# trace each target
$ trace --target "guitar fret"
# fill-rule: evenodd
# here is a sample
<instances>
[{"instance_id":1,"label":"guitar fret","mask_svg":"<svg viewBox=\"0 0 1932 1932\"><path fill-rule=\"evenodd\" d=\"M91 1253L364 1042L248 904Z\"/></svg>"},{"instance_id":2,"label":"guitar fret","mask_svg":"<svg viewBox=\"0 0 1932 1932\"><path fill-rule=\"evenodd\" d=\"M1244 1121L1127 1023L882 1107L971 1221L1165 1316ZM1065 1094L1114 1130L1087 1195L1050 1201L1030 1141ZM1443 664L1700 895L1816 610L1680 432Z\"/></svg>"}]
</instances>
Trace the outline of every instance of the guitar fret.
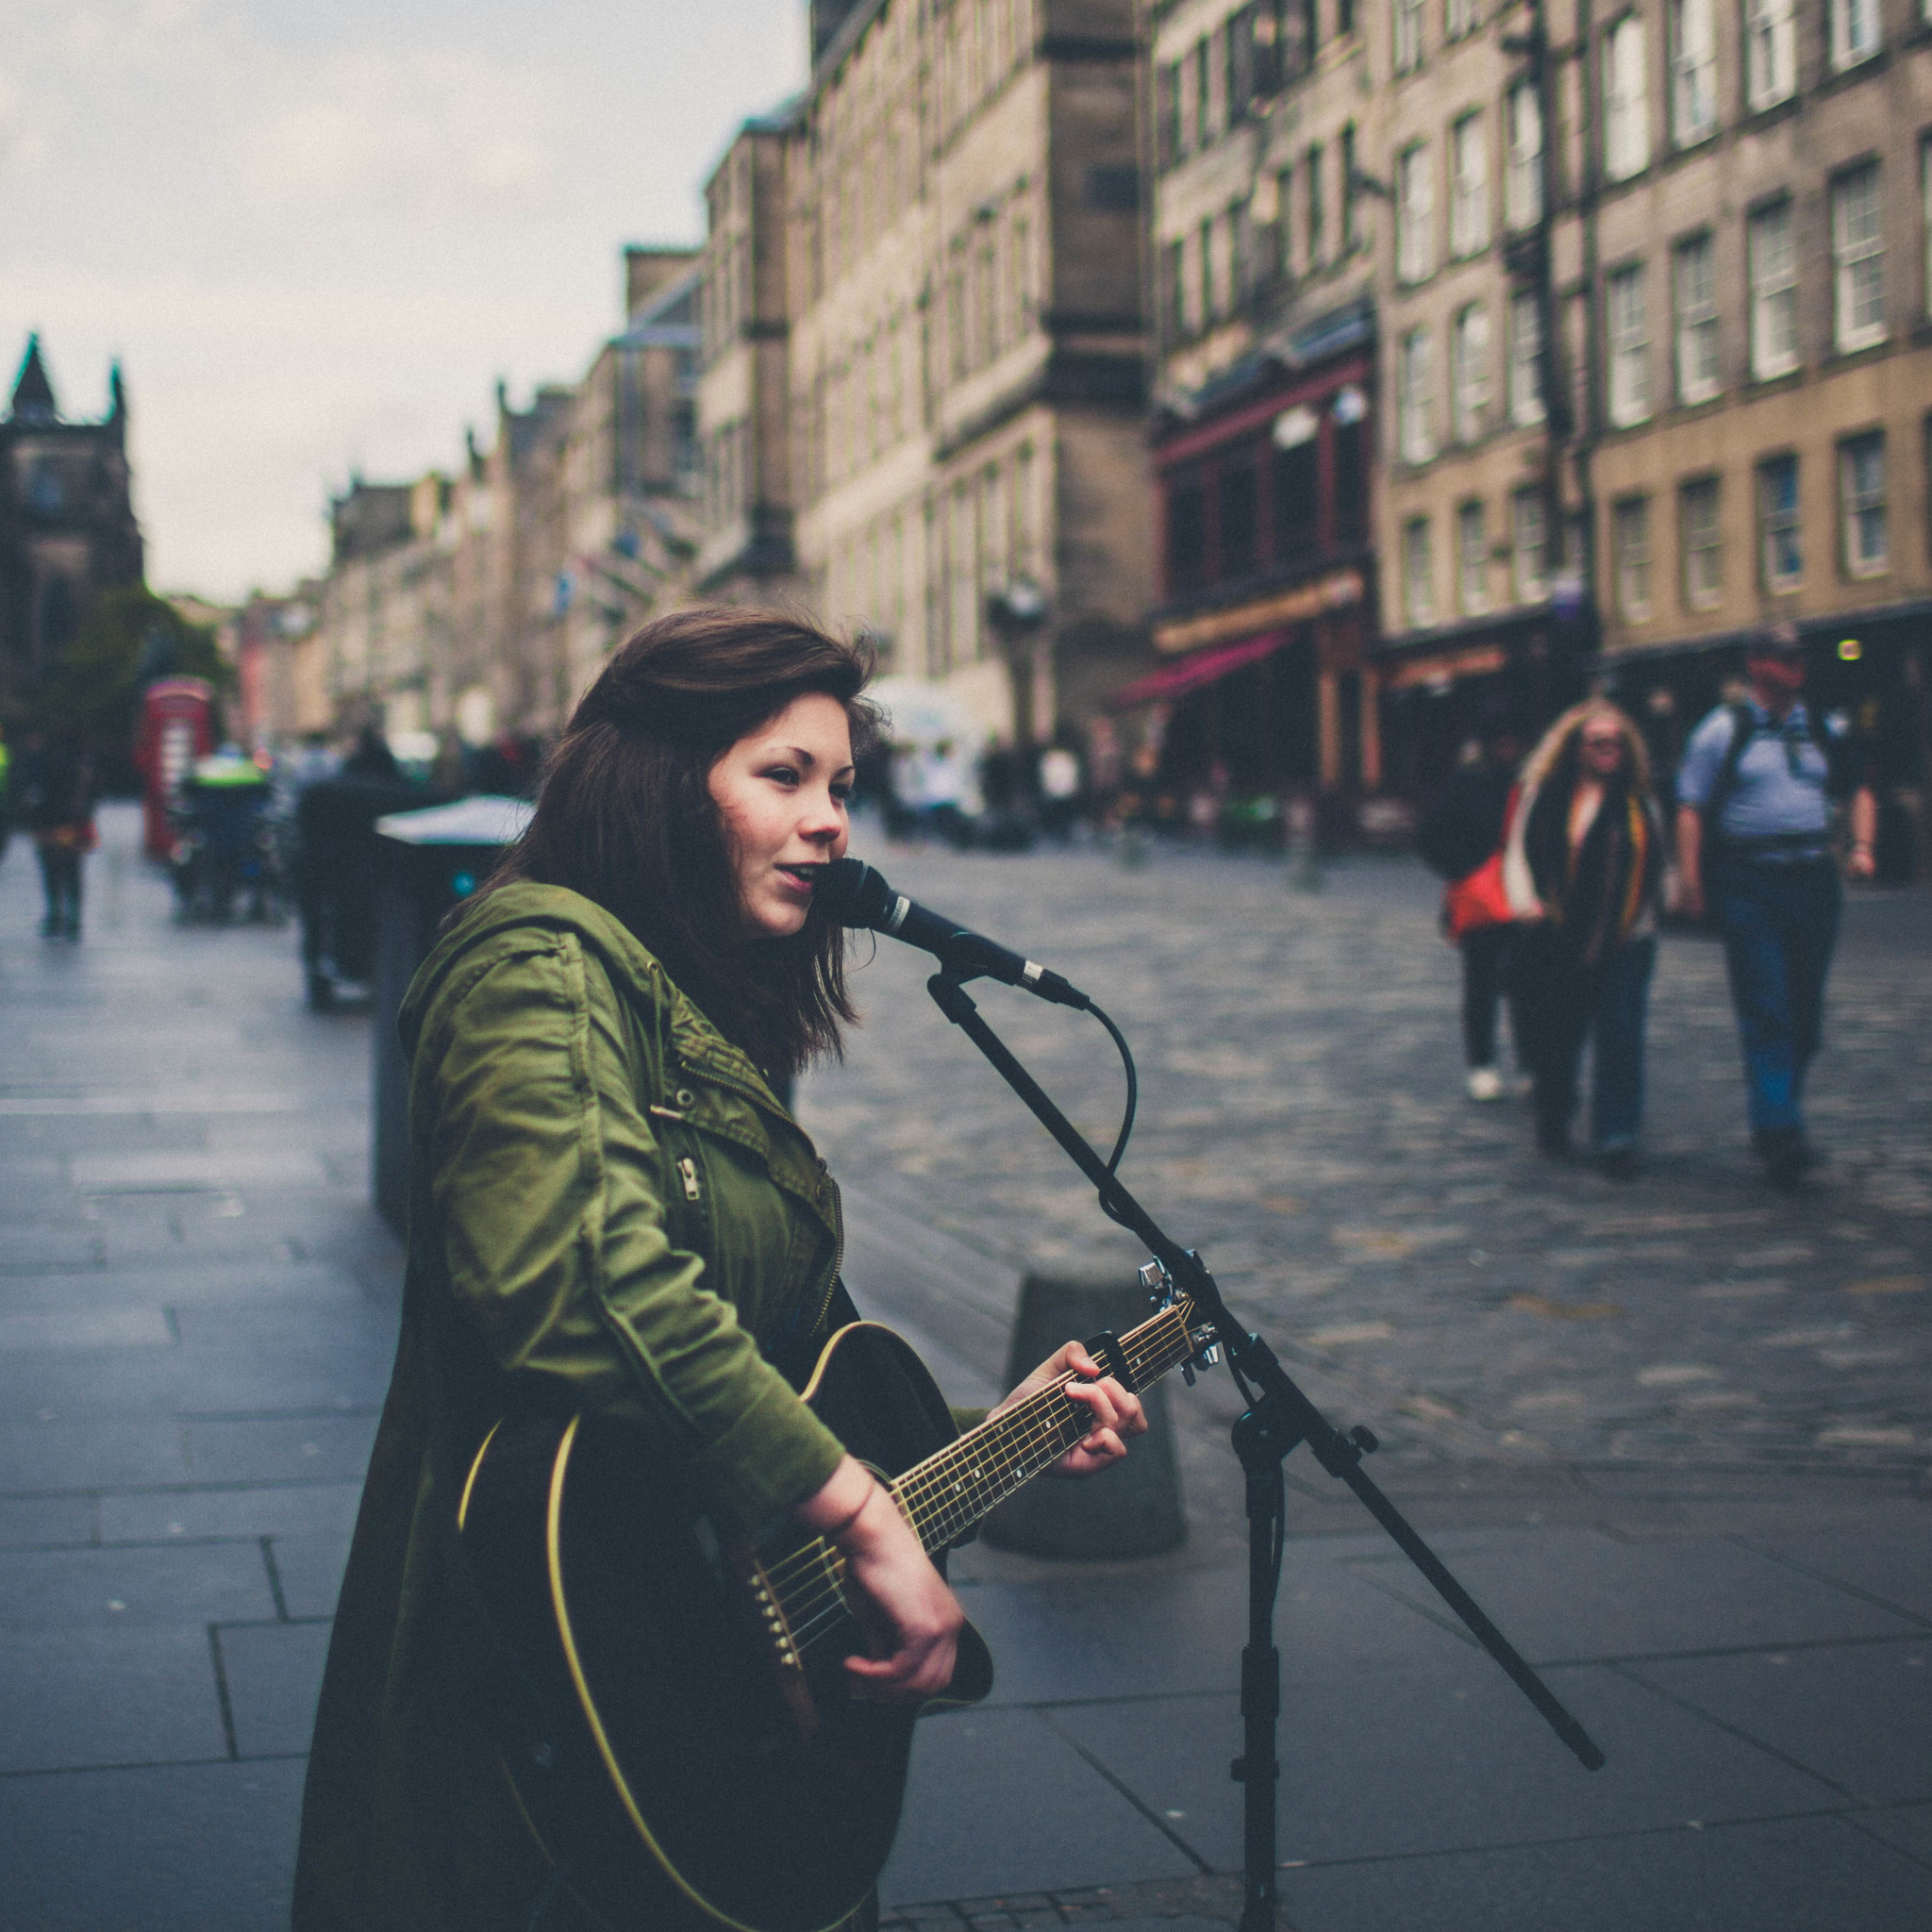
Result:
<instances>
[{"instance_id":1,"label":"guitar fret","mask_svg":"<svg viewBox=\"0 0 1932 1932\"><path fill-rule=\"evenodd\" d=\"M1087 1411L1055 1386L988 1420L902 1474L891 1489L924 1548L936 1553L1051 1466L1087 1433ZM830 1625L824 1620L828 1610L843 1608L844 1557L822 1538L794 1552L780 1567L791 1580L783 1588L773 1586L802 1651ZM1135 1386L1145 1389L1194 1354L1186 1303L1165 1308L1119 1341Z\"/></svg>"}]
</instances>

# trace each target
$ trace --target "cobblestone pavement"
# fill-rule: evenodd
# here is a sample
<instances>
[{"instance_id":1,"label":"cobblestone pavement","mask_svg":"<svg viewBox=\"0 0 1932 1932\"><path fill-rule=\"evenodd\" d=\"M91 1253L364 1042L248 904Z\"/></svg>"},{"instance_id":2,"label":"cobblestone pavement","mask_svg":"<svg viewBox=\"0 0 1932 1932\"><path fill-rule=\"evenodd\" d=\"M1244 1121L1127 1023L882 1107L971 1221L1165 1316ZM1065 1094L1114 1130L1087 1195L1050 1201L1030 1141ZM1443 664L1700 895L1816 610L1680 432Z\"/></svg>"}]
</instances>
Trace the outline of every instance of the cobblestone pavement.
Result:
<instances>
[{"instance_id":1,"label":"cobblestone pavement","mask_svg":"<svg viewBox=\"0 0 1932 1932\"><path fill-rule=\"evenodd\" d=\"M1779 1195L1760 1178L1746 1140L1740 1062L1718 947L1701 935L1665 935L1652 1001L1647 1172L1626 1184L1537 1156L1524 1105L1474 1106L1462 1095L1456 958L1433 929L1434 884L1412 861L1362 859L1330 869L1321 892L1293 891L1281 863L1167 851L1131 871L1097 850L991 858L891 847L869 847L895 886L1061 971L1099 1000L1127 1032L1141 1071L1141 1117L1123 1176L1170 1231L1201 1249L1242 1317L1265 1330L1315 1391L1375 1425L1384 1482L1448 1464L1505 1484L1562 1471L1845 1474L1914 1488L1932 1461L1932 898L1920 891L1851 896L1809 1109L1828 1163L1803 1194ZM944 1229L1012 1267L1133 1252L1101 1219L1081 1179L923 991L928 958L883 939L853 983L865 1018L843 1066L810 1077L800 1111L848 1188ZM1111 1140L1123 1091L1112 1045L1091 1022L989 985L981 1008L1095 1140ZM1177 1414L1218 1426L1231 1411L1225 1395L1176 1397Z\"/></svg>"}]
</instances>

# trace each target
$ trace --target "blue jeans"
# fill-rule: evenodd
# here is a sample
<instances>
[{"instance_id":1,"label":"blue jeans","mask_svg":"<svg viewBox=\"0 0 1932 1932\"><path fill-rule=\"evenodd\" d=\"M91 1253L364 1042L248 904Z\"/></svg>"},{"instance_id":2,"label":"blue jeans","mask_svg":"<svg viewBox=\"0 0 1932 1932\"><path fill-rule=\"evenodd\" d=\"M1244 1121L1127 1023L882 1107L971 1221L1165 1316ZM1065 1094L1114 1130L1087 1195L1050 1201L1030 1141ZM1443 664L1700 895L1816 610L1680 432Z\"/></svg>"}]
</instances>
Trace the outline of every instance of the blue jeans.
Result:
<instances>
[{"instance_id":1,"label":"blue jeans","mask_svg":"<svg viewBox=\"0 0 1932 1932\"><path fill-rule=\"evenodd\" d=\"M1839 922L1841 886L1830 861L1758 862L1724 864L1717 874L1714 904L1722 935L1744 1060L1750 1125L1755 1132L1802 1128L1802 1095L1806 1073L1821 1043L1824 991Z\"/></svg>"},{"instance_id":2,"label":"blue jeans","mask_svg":"<svg viewBox=\"0 0 1932 1932\"><path fill-rule=\"evenodd\" d=\"M1642 938L1613 948L1593 964L1577 958L1555 929L1529 926L1519 936L1516 978L1527 1032L1539 1126L1551 1132L1566 1130L1578 1104L1578 1069L1586 1038L1592 1044L1591 1143L1600 1154L1631 1147L1641 1131L1644 1094L1643 1049L1648 989L1655 964L1656 941Z\"/></svg>"}]
</instances>

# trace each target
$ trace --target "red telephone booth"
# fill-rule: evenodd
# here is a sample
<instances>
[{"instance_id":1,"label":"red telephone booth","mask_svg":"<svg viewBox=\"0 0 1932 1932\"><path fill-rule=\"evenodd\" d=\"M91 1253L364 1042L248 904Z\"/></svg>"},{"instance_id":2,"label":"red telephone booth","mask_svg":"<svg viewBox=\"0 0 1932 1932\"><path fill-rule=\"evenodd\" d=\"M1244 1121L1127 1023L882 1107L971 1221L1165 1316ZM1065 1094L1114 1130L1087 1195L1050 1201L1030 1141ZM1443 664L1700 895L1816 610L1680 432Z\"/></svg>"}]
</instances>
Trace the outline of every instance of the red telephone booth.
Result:
<instances>
[{"instance_id":1,"label":"red telephone booth","mask_svg":"<svg viewBox=\"0 0 1932 1932\"><path fill-rule=\"evenodd\" d=\"M144 778L144 851L148 857L165 861L173 848L167 810L177 788L196 759L213 749L212 689L205 679L185 676L158 679L143 693L134 749L134 760Z\"/></svg>"}]
</instances>

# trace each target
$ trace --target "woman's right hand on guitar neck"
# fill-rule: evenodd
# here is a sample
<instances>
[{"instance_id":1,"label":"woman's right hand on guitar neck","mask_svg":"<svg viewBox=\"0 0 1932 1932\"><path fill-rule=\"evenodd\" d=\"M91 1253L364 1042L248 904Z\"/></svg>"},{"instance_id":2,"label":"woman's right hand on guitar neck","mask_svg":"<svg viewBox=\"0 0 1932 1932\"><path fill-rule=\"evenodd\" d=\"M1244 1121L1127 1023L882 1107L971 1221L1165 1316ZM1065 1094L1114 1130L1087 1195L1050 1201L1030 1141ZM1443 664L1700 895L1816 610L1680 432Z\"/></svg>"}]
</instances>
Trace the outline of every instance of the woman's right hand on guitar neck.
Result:
<instances>
[{"instance_id":1,"label":"woman's right hand on guitar neck","mask_svg":"<svg viewBox=\"0 0 1932 1932\"><path fill-rule=\"evenodd\" d=\"M847 1455L820 1490L794 1507L794 1516L807 1527L827 1538L846 1558L848 1584L857 1584L855 1608L871 1638L874 1656L848 1657L846 1667L869 1696L890 1701L923 1702L943 1691L954 1675L958 1634L964 1622L962 1610L889 1491L855 1458Z\"/></svg>"}]
</instances>

